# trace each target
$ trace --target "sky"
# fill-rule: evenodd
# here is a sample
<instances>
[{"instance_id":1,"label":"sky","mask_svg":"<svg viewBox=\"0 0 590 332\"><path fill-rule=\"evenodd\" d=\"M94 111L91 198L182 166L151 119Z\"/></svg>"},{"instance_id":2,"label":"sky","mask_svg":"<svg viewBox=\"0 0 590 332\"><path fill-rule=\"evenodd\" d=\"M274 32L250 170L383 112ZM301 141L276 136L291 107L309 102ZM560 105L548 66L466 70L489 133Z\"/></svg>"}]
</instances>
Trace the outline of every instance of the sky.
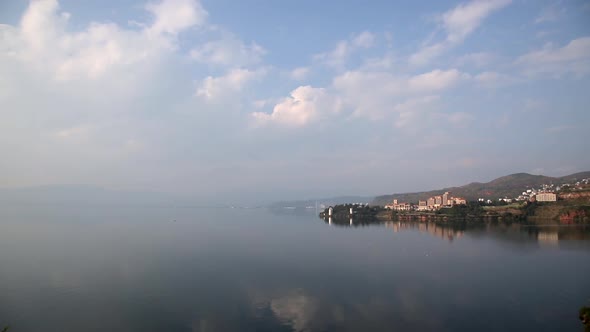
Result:
<instances>
[{"instance_id":1,"label":"sky","mask_svg":"<svg viewBox=\"0 0 590 332\"><path fill-rule=\"evenodd\" d=\"M242 202L313 198L346 195L373 195L434 189L494 178L518 172L556 176L590 170L590 92L590 1L493 0L457 1L385 1L163 0L159 1L7 0L0 2L0 188L61 184L84 184L119 190L140 190L193 195L201 199Z\"/></svg>"}]
</instances>

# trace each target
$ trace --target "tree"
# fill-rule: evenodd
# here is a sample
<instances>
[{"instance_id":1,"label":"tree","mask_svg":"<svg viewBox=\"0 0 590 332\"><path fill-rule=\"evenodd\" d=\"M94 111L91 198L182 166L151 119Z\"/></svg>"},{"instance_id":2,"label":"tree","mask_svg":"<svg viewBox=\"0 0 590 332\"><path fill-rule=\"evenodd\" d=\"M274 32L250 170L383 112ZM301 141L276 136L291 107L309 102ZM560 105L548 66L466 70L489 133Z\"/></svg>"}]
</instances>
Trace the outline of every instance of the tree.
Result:
<instances>
[{"instance_id":1,"label":"tree","mask_svg":"<svg viewBox=\"0 0 590 332\"><path fill-rule=\"evenodd\" d=\"M579 318L582 322L585 328L585 330L586 332L590 332L590 307L582 307L580 310L579 314Z\"/></svg>"}]
</instances>

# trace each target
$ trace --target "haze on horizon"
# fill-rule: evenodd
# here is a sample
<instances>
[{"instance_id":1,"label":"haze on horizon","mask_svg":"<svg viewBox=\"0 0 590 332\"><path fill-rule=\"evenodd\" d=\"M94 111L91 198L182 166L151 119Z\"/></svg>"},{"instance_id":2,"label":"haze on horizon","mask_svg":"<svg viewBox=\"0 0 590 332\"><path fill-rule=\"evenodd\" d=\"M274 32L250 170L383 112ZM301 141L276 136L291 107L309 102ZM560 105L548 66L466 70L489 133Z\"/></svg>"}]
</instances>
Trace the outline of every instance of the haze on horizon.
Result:
<instances>
[{"instance_id":1,"label":"haze on horizon","mask_svg":"<svg viewBox=\"0 0 590 332\"><path fill-rule=\"evenodd\" d=\"M279 1L182 0L81 2L72 0L15 1L0 2L0 188L60 184L86 184L112 189L155 191L242 200L379 194L433 189L482 181L517 172L559 176L590 169L588 148L590 115L590 1L532 1L514 0L413 2L409 1L342 1L335 3L304 0L291 3Z\"/></svg>"}]
</instances>

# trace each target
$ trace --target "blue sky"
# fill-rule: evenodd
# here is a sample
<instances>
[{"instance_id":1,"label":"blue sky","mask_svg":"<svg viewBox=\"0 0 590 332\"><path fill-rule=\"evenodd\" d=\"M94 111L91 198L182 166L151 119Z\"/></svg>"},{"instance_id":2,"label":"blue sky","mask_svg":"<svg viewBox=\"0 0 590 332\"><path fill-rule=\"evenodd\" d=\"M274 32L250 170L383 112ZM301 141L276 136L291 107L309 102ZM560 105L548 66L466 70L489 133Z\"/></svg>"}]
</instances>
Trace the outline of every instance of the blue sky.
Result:
<instances>
[{"instance_id":1,"label":"blue sky","mask_svg":"<svg viewBox=\"0 0 590 332\"><path fill-rule=\"evenodd\" d=\"M488 180L517 171L557 176L590 169L589 139L590 1L541 1L511 0L418 2L414 1L231 1L227 0L101 1L3 1L0 5L0 186L11 187L56 184L90 184L108 188L187 193L203 199L241 202L356 194L365 195L421 190Z\"/></svg>"}]
</instances>

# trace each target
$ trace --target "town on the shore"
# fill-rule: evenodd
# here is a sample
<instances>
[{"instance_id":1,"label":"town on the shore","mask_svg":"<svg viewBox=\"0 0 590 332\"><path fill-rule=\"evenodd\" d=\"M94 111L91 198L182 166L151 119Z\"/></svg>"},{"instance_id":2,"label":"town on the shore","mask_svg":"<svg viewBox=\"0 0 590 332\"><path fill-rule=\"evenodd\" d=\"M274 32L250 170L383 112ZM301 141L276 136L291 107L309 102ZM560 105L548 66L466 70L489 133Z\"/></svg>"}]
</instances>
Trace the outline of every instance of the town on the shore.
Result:
<instances>
[{"instance_id":1,"label":"town on the shore","mask_svg":"<svg viewBox=\"0 0 590 332\"><path fill-rule=\"evenodd\" d=\"M537 188L533 188L523 189L523 191L518 197L499 197L495 200L488 198L478 198L478 203L490 205L500 203L527 202L556 202L558 198L558 193L566 191L569 192L579 190L589 189L590 182L590 178L586 178L574 183L567 183L560 185L548 184L544 184ZM444 208L452 207L458 205L464 205L468 203L467 199L453 196L451 192L446 191L442 194L433 196L425 200L419 200L417 203L413 202L400 202L398 199L394 198L391 203L383 206L385 209L399 211L435 211ZM355 203L355 205L360 205L360 203Z\"/></svg>"},{"instance_id":2,"label":"town on the shore","mask_svg":"<svg viewBox=\"0 0 590 332\"><path fill-rule=\"evenodd\" d=\"M521 193L516 197L479 198L475 201L469 201L463 197L454 196L450 191L415 202L402 202L394 196L390 203L383 205L370 205L366 203L353 203L330 206L320 206L324 209L319 216L323 218L346 218L352 222L352 218L390 220L395 217L406 216L428 216L492 217L496 216L524 218L537 216L541 218L556 219L563 221L569 220L586 222L590 221L590 178L585 178L579 181L557 185L551 184L543 184L536 188L523 188ZM557 208L547 209L554 203Z\"/></svg>"}]
</instances>

